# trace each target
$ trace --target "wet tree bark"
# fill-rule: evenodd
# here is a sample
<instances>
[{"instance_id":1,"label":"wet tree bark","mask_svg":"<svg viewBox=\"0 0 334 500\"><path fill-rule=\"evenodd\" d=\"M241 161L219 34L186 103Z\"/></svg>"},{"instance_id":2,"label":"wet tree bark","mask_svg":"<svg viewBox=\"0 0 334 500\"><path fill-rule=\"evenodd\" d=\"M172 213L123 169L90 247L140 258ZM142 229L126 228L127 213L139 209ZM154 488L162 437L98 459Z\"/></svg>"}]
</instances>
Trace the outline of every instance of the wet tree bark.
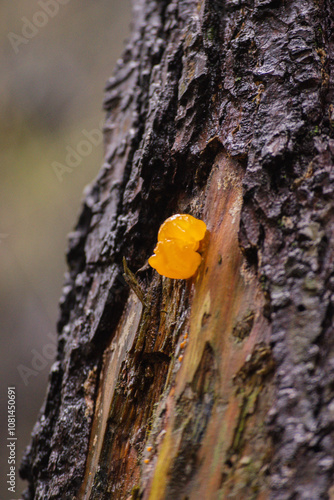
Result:
<instances>
[{"instance_id":1,"label":"wet tree bark","mask_svg":"<svg viewBox=\"0 0 334 500\"><path fill-rule=\"evenodd\" d=\"M106 88L105 162L96 181L88 188L78 225L70 237L68 253L69 269L61 301L58 358L52 368L48 393L20 472L30 483L25 499L225 499L333 499L334 449L334 351L333 306L334 297L333 130L334 5L330 0L269 0L181 1L135 0L132 37ZM204 220L209 228L201 250L203 259L197 275L188 281L163 278L145 264L155 245L159 225L173 213L189 213ZM123 256L145 294L142 302L123 278Z\"/></svg>"}]
</instances>

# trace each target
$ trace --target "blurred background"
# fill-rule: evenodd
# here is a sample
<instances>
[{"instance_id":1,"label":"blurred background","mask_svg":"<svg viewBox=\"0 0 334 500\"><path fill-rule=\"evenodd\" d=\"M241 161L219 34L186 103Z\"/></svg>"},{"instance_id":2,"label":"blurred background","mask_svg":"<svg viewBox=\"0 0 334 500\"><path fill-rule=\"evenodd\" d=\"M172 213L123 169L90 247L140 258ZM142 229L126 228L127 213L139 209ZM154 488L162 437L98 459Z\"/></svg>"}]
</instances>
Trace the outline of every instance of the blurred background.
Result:
<instances>
[{"instance_id":1,"label":"blurred background","mask_svg":"<svg viewBox=\"0 0 334 500\"><path fill-rule=\"evenodd\" d=\"M1 99L0 132L1 177L0 188L0 273L1 277L0 296L0 358L1 384L0 410L1 414L0 499L19 499L25 485L16 474L16 493L9 493L6 475L9 471L7 441L7 386L16 386L16 464L17 470L45 395L49 369L55 354L55 337L58 306L66 266L64 257L67 244L67 234L75 225L80 208L83 188L95 178L103 161L103 149L98 130L103 122L102 102L104 85L122 51L130 29L131 7L129 1L121 2L114 0L42 0L7 2L0 0L1 9L0 26L1 33L0 50L1 62L0 83Z\"/></svg>"}]
</instances>

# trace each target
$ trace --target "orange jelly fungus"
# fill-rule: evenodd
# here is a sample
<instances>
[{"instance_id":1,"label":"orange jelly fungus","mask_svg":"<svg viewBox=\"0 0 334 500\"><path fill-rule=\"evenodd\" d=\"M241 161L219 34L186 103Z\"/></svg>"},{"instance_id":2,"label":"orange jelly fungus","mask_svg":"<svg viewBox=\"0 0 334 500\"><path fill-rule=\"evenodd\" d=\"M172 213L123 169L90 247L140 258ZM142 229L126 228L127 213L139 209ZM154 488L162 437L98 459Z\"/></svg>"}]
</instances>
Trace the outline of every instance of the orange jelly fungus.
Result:
<instances>
[{"instance_id":1,"label":"orange jelly fungus","mask_svg":"<svg viewBox=\"0 0 334 500\"><path fill-rule=\"evenodd\" d=\"M206 231L206 224L202 221L188 214L177 214L168 218L161 226L158 233L158 242L154 250L154 255L149 258L148 262L159 274L169 278L178 279L187 279L194 275L198 268L201 262L201 255L195 251L199 248L199 242L204 238Z\"/></svg>"}]
</instances>

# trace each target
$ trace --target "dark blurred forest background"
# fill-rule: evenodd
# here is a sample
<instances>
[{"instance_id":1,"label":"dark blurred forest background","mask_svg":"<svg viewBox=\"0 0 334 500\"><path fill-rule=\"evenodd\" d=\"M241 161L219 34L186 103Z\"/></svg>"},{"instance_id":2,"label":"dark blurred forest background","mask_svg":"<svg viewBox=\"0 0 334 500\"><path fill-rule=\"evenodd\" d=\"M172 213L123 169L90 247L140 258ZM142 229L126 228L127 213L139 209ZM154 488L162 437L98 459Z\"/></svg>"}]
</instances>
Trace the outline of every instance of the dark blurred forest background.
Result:
<instances>
[{"instance_id":1,"label":"dark blurred forest background","mask_svg":"<svg viewBox=\"0 0 334 500\"><path fill-rule=\"evenodd\" d=\"M129 30L131 10L130 1L44 0L29 2L19 0L15 2L1 2L0 28L1 32L0 52L1 56L0 88L1 92L0 139L1 143L0 224L0 263L1 285L0 289L1 361L1 411L0 498L19 498L24 485L17 476L16 495L8 493L5 478L7 470L7 386L16 386L17 412L17 469L44 397L49 370L53 361L58 304L66 268L65 257L67 234L75 225L84 186L92 181L98 172L103 160L103 145L97 132L103 122L104 114L102 110L103 88L122 50Z\"/></svg>"}]
</instances>

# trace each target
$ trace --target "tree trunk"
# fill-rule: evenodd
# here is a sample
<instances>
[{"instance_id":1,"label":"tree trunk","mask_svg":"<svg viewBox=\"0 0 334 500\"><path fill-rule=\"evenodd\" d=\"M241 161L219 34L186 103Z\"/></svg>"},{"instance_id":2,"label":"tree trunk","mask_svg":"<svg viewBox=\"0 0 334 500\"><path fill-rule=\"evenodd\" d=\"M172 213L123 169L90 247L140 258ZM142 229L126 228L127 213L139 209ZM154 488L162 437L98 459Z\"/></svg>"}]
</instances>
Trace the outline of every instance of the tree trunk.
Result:
<instances>
[{"instance_id":1,"label":"tree trunk","mask_svg":"<svg viewBox=\"0 0 334 500\"><path fill-rule=\"evenodd\" d=\"M47 397L20 470L29 483L24 499L255 499L334 499L333 482L334 458L334 350L333 305L334 300L333 129L334 6L330 0L270 0L180 1L136 0L131 39L106 88L105 162L96 181L88 188L78 225L70 237L68 255L69 270L62 296L57 360L52 369ZM202 263L196 276L186 281L163 278L145 264L154 247L160 224L173 213L190 213L206 222L208 230L202 249ZM123 256L140 284L128 273L129 287L123 278ZM138 286L142 289L145 299L139 300Z\"/></svg>"}]
</instances>

